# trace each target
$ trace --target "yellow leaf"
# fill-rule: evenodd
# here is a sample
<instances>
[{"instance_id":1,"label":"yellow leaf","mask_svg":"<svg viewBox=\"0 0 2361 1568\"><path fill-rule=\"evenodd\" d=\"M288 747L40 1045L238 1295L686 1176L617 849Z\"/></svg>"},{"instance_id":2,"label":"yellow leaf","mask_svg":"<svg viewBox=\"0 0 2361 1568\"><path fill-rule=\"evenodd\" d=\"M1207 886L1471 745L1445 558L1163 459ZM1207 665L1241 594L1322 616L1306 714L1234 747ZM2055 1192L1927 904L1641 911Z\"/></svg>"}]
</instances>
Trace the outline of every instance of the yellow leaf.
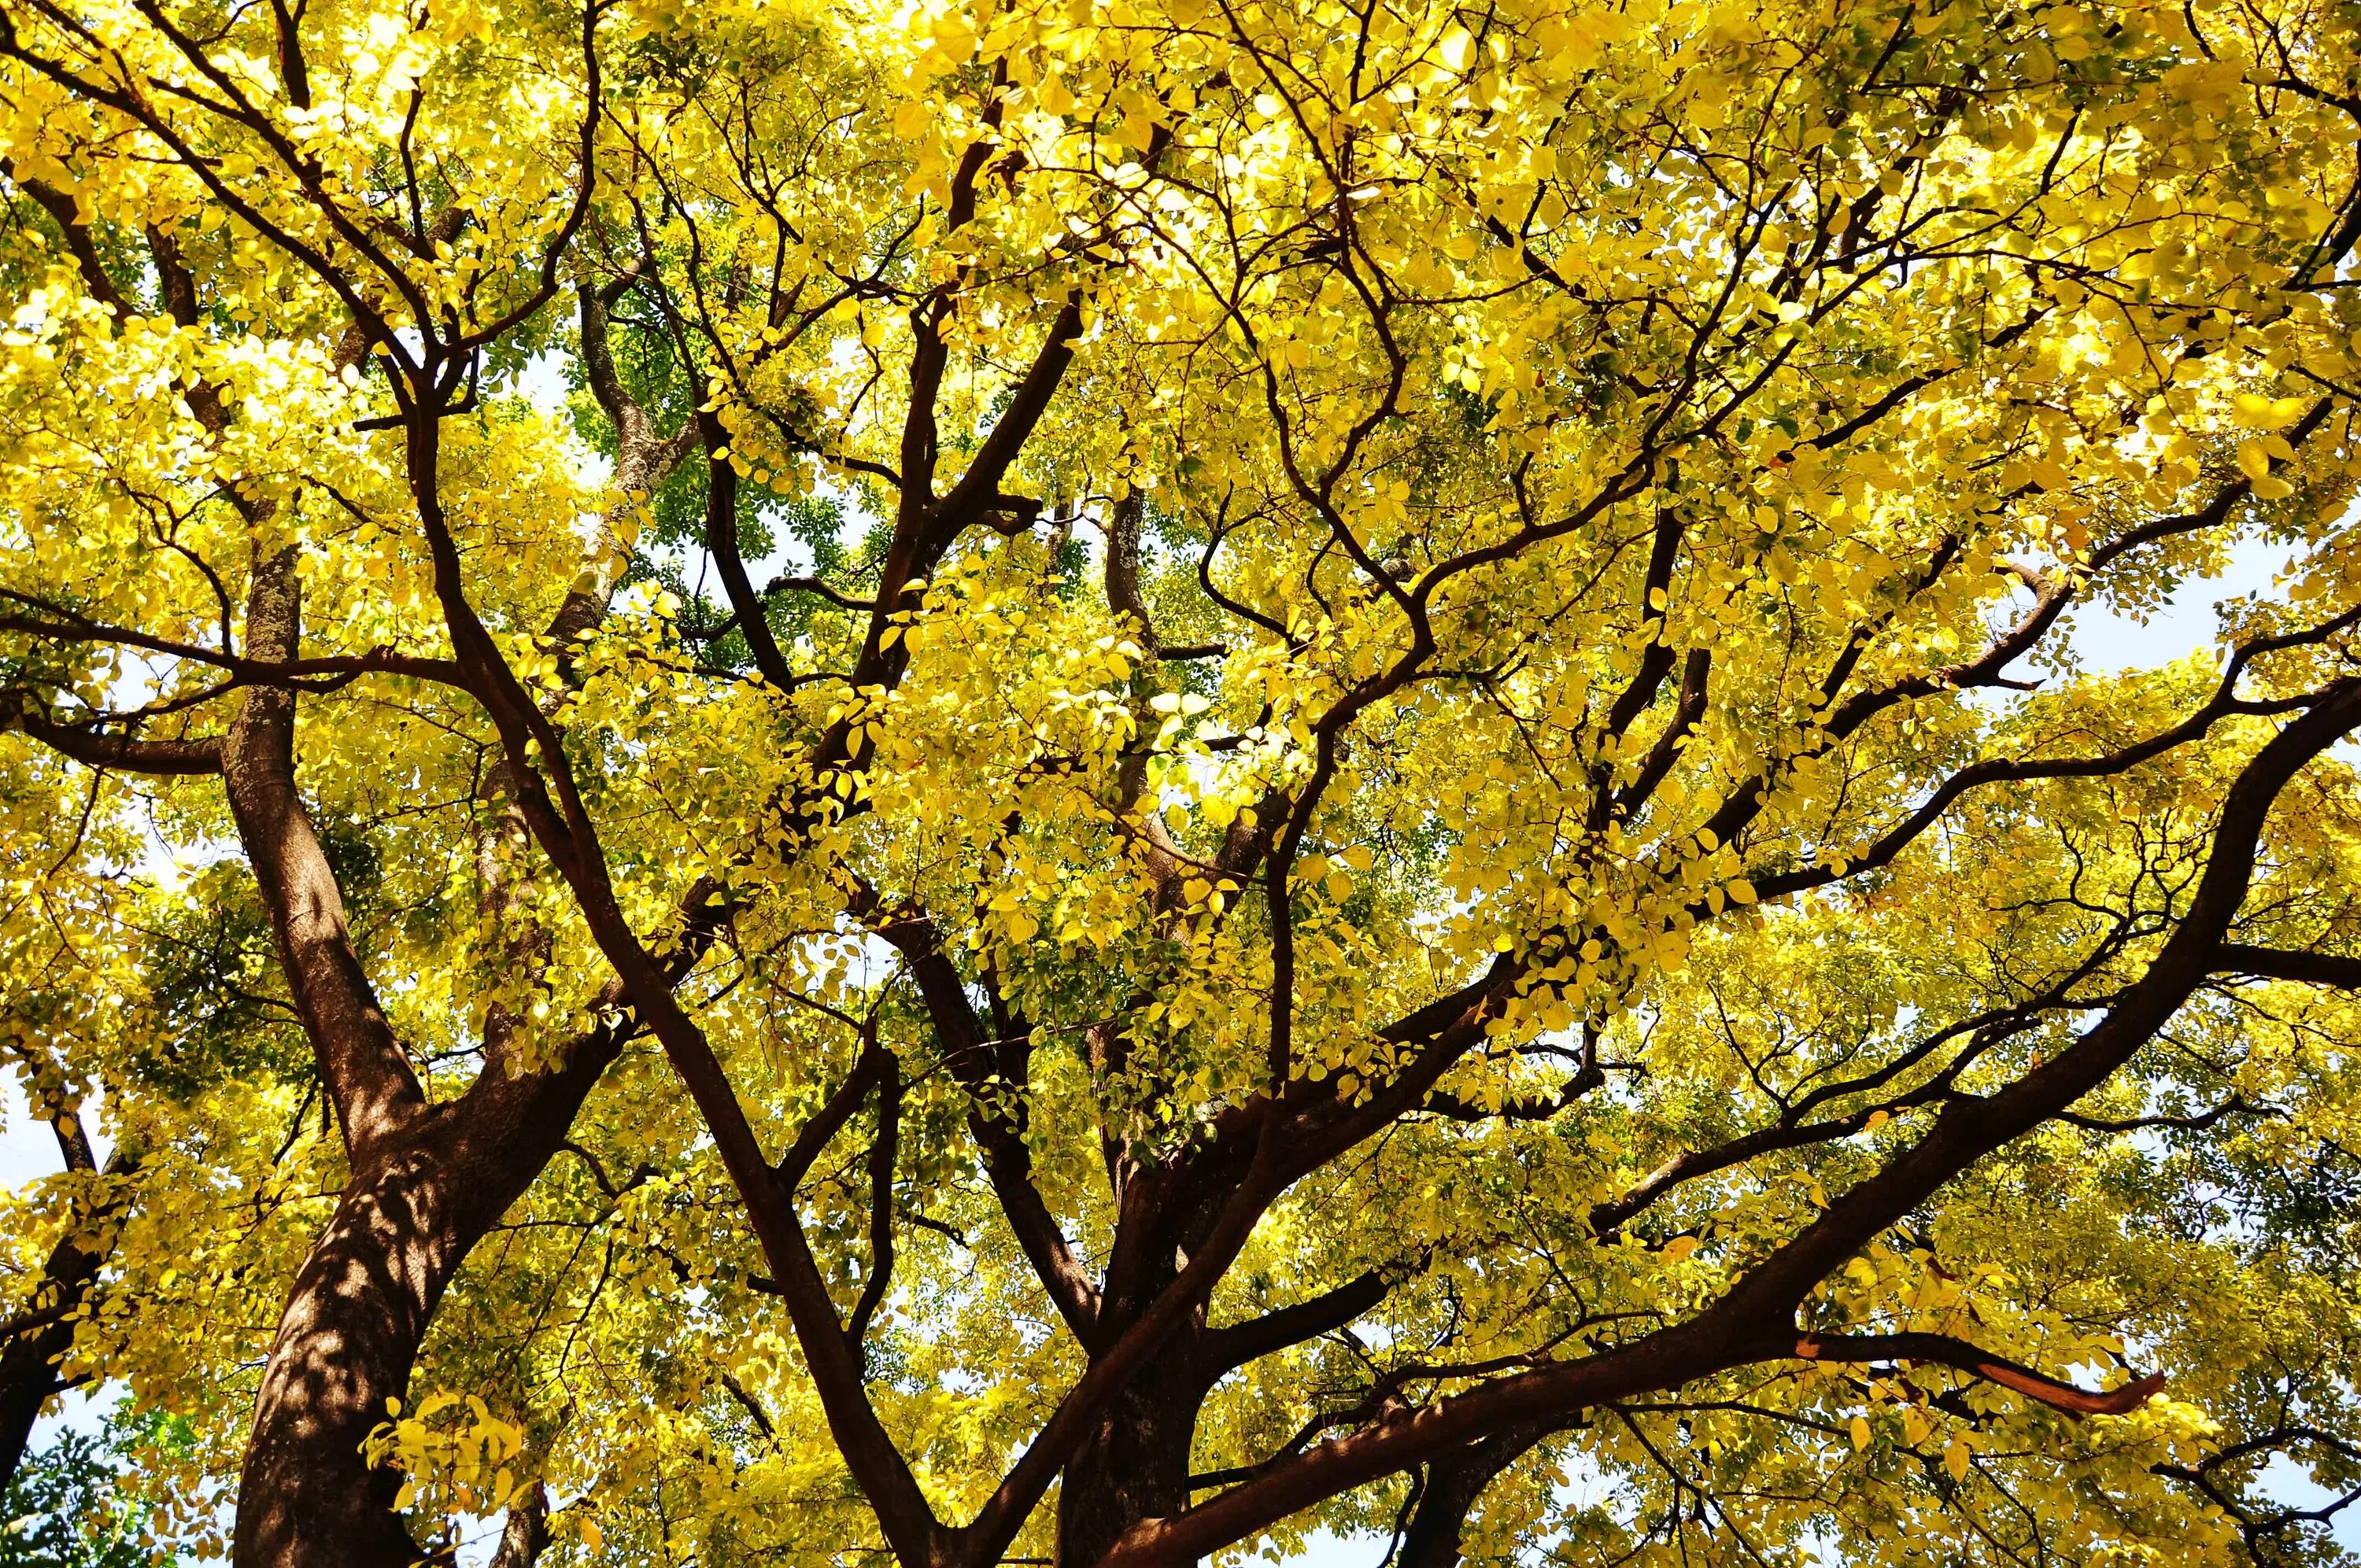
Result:
<instances>
[{"instance_id":1,"label":"yellow leaf","mask_svg":"<svg viewBox=\"0 0 2361 1568\"><path fill-rule=\"evenodd\" d=\"M2278 430L2294 422L2306 406L2307 400L2299 396L2274 400L2251 392L2235 395L2234 405L2242 421L2252 428Z\"/></svg>"}]
</instances>

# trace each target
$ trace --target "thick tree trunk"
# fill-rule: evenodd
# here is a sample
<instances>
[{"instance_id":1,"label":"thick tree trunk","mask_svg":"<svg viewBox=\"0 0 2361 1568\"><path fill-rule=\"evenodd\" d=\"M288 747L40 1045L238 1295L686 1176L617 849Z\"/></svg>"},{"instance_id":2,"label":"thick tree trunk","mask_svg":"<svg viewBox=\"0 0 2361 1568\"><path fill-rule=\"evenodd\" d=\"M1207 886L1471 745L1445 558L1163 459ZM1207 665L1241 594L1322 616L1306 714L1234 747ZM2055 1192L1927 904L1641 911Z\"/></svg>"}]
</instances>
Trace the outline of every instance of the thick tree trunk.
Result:
<instances>
[{"instance_id":1,"label":"thick tree trunk","mask_svg":"<svg viewBox=\"0 0 2361 1568\"><path fill-rule=\"evenodd\" d=\"M409 1376L434 1310L471 1247L527 1189L565 1136L581 1102L616 1051L614 1038L601 1036L581 1047L562 1073L511 1080L488 1078L458 1102L426 1113L415 1135L390 1141L348 1182L334 1217L298 1275L267 1364L241 1482L234 1560L238 1568L313 1568L412 1564L422 1556L391 1508L400 1476L365 1464L360 1444L387 1414L389 1398L407 1398Z\"/></svg>"},{"instance_id":2,"label":"thick tree trunk","mask_svg":"<svg viewBox=\"0 0 2361 1568\"><path fill-rule=\"evenodd\" d=\"M1056 1556L1060 1568L1090 1568L1128 1528L1146 1519L1168 1517L1188 1507L1191 1453L1198 1417L1211 1383L1199 1368L1194 1332L1178 1338L1112 1403L1063 1474L1060 1497Z\"/></svg>"},{"instance_id":3,"label":"thick tree trunk","mask_svg":"<svg viewBox=\"0 0 2361 1568\"><path fill-rule=\"evenodd\" d=\"M71 1321L54 1320L17 1332L0 1352L0 1490L11 1484L26 1453L32 1429L47 1399L60 1388L56 1365L71 1348L74 1330ZM54 1247L44 1269L42 1288L36 1298L37 1310L48 1310L55 1299L79 1299L97 1271L98 1259L68 1238Z\"/></svg>"},{"instance_id":4,"label":"thick tree trunk","mask_svg":"<svg viewBox=\"0 0 2361 1568\"><path fill-rule=\"evenodd\" d=\"M583 1099L620 1047L620 1033L605 1027L574 1042L562 1069L510 1075L506 1019L487 1019L487 1069L460 1100L430 1106L369 983L346 926L341 893L296 786L293 757L294 693L263 686L250 692L223 746L223 776L240 836L272 920L279 954L341 1123L351 1173L335 1214L295 1278L264 1372L241 1480L233 1558L239 1568L410 1565L422 1557L392 1507L401 1477L366 1465L360 1445L402 1395L433 1313L469 1249L529 1187L564 1138ZM258 659L292 659L300 643L300 599L292 551L258 563L248 601L247 649Z\"/></svg>"},{"instance_id":5,"label":"thick tree trunk","mask_svg":"<svg viewBox=\"0 0 2361 1568\"><path fill-rule=\"evenodd\" d=\"M1112 1401L1065 1466L1060 1482L1056 1558L1060 1568L1092 1568L1126 1531L1146 1519L1172 1517L1189 1507L1191 1465L1198 1420L1210 1389L1239 1359L1230 1332L1210 1330L1202 1303ZM1092 1343L1095 1348L1113 1344L1175 1284L1185 1259L1202 1245L1235 1184L1235 1171L1198 1171L1184 1177L1117 1160L1110 1163L1119 1217L1102 1286L1100 1314Z\"/></svg>"},{"instance_id":6,"label":"thick tree trunk","mask_svg":"<svg viewBox=\"0 0 2361 1568\"><path fill-rule=\"evenodd\" d=\"M234 1561L242 1568L286 1568L334 1563L405 1568L422 1556L392 1508L400 1475L365 1464L360 1446L373 1427L388 1418L387 1399L407 1394L409 1374L428 1321L467 1244L444 1166L425 1146L392 1149L350 1179L330 1223L297 1277L267 1363L241 1481Z\"/></svg>"}]
</instances>

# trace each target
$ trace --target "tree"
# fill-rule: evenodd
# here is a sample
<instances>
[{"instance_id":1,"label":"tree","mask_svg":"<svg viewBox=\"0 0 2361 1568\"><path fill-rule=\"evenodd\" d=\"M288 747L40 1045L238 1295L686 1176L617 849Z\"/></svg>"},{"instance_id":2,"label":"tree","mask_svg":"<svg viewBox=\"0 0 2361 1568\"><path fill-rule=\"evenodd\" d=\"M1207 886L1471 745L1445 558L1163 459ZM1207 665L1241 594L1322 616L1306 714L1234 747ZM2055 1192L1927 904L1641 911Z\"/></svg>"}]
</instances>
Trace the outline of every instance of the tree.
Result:
<instances>
[{"instance_id":1,"label":"tree","mask_svg":"<svg viewBox=\"0 0 2361 1568\"><path fill-rule=\"evenodd\" d=\"M1321 1526L1383 1534L1421 1568L1544 1546L1580 1561L2319 1560L2334 1510L2275 1503L2275 1463L2354 1497L2355 776L2339 746L2361 722L2352 416L2361 111L2352 18L2330 5L1731 5L660 6L8 5L0 14L15 324L0 384L12 852L25 864L10 973L24 1056L104 1104L139 1163L102 1235L61 1196L27 1229L21 1299L72 1325L41 1375L109 1378L188 1425L165 1526L199 1543L234 1472L239 1563L411 1563L480 1529L509 1560L888 1556L906 1568L1183 1564ZM2114 674L2082 667L2069 634L2261 550L2287 558L2283 594L2225 604L2218 652ZM49 1030L59 975L102 976L109 1003ZM515 389L556 367L577 393L566 419ZM43 1236L93 1262L34 1282Z\"/></svg>"},{"instance_id":2,"label":"tree","mask_svg":"<svg viewBox=\"0 0 2361 1568\"><path fill-rule=\"evenodd\" d=\"M97 1431L69 1430L17 1473L0 1503L0 1562L21 1568L140 1568L154 1559L139 1537L148 1508L133 1473L142 1446L171 1448L176 1435L170 1421L151 1416L128 1418L120 1409L109 1413Z\"/></svg>"}]
</instances>

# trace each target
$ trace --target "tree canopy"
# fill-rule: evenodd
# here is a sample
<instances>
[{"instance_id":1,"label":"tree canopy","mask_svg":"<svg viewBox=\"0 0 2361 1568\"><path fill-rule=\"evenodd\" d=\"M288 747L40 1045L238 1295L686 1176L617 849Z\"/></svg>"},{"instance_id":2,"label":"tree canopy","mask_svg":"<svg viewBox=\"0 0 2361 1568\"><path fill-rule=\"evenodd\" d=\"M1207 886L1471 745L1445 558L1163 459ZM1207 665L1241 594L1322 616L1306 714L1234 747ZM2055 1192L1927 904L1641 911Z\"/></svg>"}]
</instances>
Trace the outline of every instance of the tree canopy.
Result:
<instances>
[{"instance_id":1,"label":"tree canopy","mask_svg":"<svg viewBox=\"0 0 2361 1568\"><path fill-rule=\"evenodd\" d=\"M1 0L0 1045L67 1168L5 1199L0 1463L62 1387L117 1389L118 1520L163 1552L270 1568L443 1562L1173 1568L1345 1535L1404 1568L1458 1564L2323 1563L2361 1480L2361 16L2347 0ZM2073 635L2255 560L2284 569L2152 668L2102 669Z\"/></svg>"}]
</instances>

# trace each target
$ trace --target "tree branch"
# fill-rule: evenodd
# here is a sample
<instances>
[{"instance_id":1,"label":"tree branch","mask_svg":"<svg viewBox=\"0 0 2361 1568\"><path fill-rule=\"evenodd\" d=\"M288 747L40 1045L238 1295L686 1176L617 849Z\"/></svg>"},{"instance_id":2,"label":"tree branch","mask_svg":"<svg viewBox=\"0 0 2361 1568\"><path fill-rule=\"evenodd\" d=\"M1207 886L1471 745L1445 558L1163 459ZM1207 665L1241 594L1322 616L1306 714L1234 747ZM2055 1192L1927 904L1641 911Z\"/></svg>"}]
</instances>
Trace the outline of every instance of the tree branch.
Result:
<instances>
[{"instance_id":1,"label":"tree branch","mask_svg":"<svg viewBox=\"0 0 2361 1568\"><path fill-rule=\"evenodd\" d=\"M2224 942L2217 949L2215 971L2361 991L2361 959L2305 950L2275 948Z\"/></svg>"},{"instance_id":2,"label":"tree branch","mask_svg":"<svg viewBox=\"0 0 2361 1568\"><path fill-rule=\"evenodd\" d=\"M2076 1416L2127 1414L2139 1409L2166 1384L2162 1373L2149 1374L2108 1392L2089 1391L1983 1351L1967 1341L1927 1332L1868 1335L1799 1334L1794 1353L1800 1360L1857 1363L1917 1361L1948 1366L2009 1388L2051 1408Z\"/></svg>"},{"instance_id":3,"label":"tree branch","mask_svg":"<svg viewBox=\"0 0 2361 1568\"><path fill-rule=\"evenodd\" d=\"M1227 1327L1205 1329L1200 1340L1208 1368L1225 1372L1346 1325L1380 1303L1391 1290L1391 1283L1382 1275L1370 1270L1344 1284L1308 1299Z\"/></svg>"},{"instance_id":4,"label":"tree branch","mask_svg":"<svg viewBox=\"0 0 2361 1568\"><path fill-rule=\"evenodd\" d=\"M89 728L56 724L32 708L27 694L12 688L0 691L0 729L14 729L64 756L91 768L161 776L188 776L218 773L222 765L221 738L148 740L108 734Z\"/></svg>"}]
</instances>

